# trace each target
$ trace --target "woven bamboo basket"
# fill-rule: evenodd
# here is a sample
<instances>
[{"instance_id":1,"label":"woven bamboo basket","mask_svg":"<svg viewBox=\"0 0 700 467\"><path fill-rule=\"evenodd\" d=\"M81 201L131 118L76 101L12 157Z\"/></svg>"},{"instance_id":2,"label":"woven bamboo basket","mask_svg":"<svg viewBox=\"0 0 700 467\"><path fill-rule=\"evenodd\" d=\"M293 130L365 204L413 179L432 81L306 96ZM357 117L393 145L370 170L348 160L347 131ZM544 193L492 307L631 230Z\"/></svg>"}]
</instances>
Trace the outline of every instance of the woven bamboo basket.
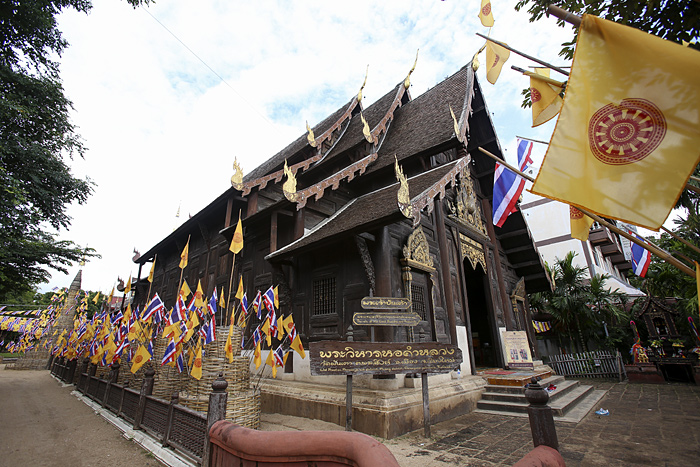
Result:
<instances>
[{"instance_id":1,"label":"woven bamboo basket","mask_svg":"<svg viewBox=\"0 0 700 467\"><path fill-rule=\"evenodd\" d=\"M261 401L261 396L259 392L253 391L246 391L242 392L232 392L228 394L227 410L226 415L226 419L245 427L253 429L259 429L260 425Z\"/></svg>"}]
</instances>

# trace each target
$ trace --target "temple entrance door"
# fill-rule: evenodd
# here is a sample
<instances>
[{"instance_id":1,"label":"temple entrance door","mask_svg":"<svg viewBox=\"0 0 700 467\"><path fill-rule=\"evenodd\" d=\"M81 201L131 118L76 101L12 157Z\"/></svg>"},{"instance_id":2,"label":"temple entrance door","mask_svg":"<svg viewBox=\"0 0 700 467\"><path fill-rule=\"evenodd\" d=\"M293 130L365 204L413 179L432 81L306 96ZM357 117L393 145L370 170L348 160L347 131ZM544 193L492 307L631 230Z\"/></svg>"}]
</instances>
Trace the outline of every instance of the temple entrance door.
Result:
<instances>
[{"instance_id":1,"label":"temple entrance door","mask_svg":"<svg viewBox=\"0 0 700 467\"><path fill-rule=\"evenodd\" d=\"M486 292L487 278L480 266L475 270L466 258L463 263L468 306L472 335L472 347L476 367L494 367L498 365L496 355L499 350L499 341L494 338L493 326Z\"/></svg>"}]
</instances>

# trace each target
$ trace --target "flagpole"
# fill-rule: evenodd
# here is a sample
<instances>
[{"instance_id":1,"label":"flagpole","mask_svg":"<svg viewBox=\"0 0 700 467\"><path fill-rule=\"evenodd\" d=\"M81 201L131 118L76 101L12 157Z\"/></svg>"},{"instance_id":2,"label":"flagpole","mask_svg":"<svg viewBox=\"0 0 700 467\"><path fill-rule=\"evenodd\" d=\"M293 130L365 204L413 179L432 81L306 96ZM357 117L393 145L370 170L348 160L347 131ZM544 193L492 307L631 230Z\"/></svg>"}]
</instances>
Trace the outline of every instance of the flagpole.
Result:
<instances>
[{"instance_id":1,"label":"flagpole","mask_svg":"<svg viewBox=\"0 0 700 467\"><path fill-rule=\"evenodd\" d=\"M498 45L525 58L526 58L556 71L569 77L569 73L561 68L529 55L512 48L504 43L483 35L484 34L476 33L476 35L481 37Z\"/></svg>"},{"instance_id":2,"label":"flagpole","mask_svg":"<svg viewBox=\"0 0 700 467\"><path fill-rule=\"evenodd\" d=\"M149 287L146 299L146 302L147 304L150 297L150 293L152 288L152 281L149 281ZM153 268L155 265L155 263L157 259L157 254L155 254L154 257L153 264L154 262ZM150 277L150 274L149 275Z\"/></svg>"},{"instance_id":3,"label":"flagpole","mask_svg":"<svg viewBox=\"0 0 700 467\"><path fill-rule=\"evenodd\" d=\"M528 71L513 65L510 68L521 73L526 76L537 79L546 83L554 85L560 87L564 87L565 82L555 80L546 76L540 75L536 73Z\"/></svg>"},{"instance_id":4,"label":"flagpole","mask_svg":"<svg viewBox=\"0 0 700 467\"><path fill-rule=\"evenodd\" d=\"M181 273L180 275L178 288L176 297L176 301L177 303L177 298L181 292L180 291L182 284L184 270L184 266L182 269L181 267ZM191 233L188 237L186 244L187 247L188 245L191 237ZM188 252L188 257L189 255L189 250Z\"/></svg>"},{"instance_id":5,"label":"flagpole","mask_svg":"<svg viewBox=\"0 0 700 467\"><path fill-rule=\"evenodd\" d=\"M646 243L634 236L603 219L599 216L579 207L577 207L581 212L612 231L624 237L677 268L693 278L697 277L695 271L684 264L669 254L650 243ZM500 164L529 181L534 182L534 178L522 172L506 162L502 159L479 146L478 150L495 160Z\"/></svg>"},{"instance_id":6,"label":"flagpole","mask_svg":"<svg viewBox=\"0 0 700 467\"><path fill-rule=\"evenodd\" d=\"M541 144L548 145L549 145L549 142L543 141L525 137L519 136L516 135L516 138Z\"/></svg>"},{"instance_id":7,"label":"flagpole","mask_svg":"<svg viewBox=\"0 0 700 467\"><path fill-rule=\"evenodd\" d=\"M669 230L663 226L661 226L661 230L662 230L670 235L674 238L680 241L695 251L699 253L700 253L700 249L694 245L693 245L686 240ZM691 259L687 258L689 261L693 261Z\"/></svg>"},{"instance_id":8,"label":"flagpole","mask_svg":"<svg viewBox=\"0 0 700 467\"><path fill-rule=\"evenodd\" d=\"M223 316L223 324L221 325L226 325L227 318L228 314L228 309L230 305L231 292L232 286L232 282L234 273L235 261L236 254L232 250L233 256L232 265L229 284L229 291L227 299L226 306L224 310L225 316ZM239 208L239 223L241 219L241 211ZM235 236L235 231L234 234Z\"/></svg>"},{"instance_id":9,"label":"flagpole","mask_svg":"<svg viewBox=\"0 0 700 467\"><path fill-rule=\"evenodd\" d=\"M549 5L547 11L547 15L551 14L556 17L572 25L576 28L578 28L582 21L582 17L581 17L561 8L554 5Z\"/></svg>"}]
</instances>

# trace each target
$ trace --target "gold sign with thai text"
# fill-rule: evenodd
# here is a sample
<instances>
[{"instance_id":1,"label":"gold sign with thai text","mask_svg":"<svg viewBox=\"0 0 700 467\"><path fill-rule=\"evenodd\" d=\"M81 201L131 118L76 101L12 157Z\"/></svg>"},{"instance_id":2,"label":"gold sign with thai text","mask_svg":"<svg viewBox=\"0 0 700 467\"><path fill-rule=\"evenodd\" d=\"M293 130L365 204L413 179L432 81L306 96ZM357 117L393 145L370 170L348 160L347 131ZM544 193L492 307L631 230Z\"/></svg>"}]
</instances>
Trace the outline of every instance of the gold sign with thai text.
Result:
<instances>
[{"instance_id":1,"label":"gold sign with thai text","mask_svg":"<svg viewBox=\"0 0 700 467\"><path fill-rule=\"evenodd\" d=\"M411 306L411 302L408 298L380 297L364 297L361 301L361 307L364 309L396 310L403 310L407 309Z\"/></svg>"},{"instance_id":2,"label":"gold sign with thai text","mask_svg":"<svg viewBox=\"0 0 700 467\"><path fill-rule=\"evenodd\" d=\"M374 374L435 373L446 373L458 368L462 361L462 351L456 346L434 342L410 343L364 342L320 341L310 343L310 369L312 375L341 375Z\"/></svg>"},{"instance_id":3,"label":"gold sign with thai text","mask_svg":"<svg viewBox=\"0 0 700 467\"><path fill-rule=\"evenodd\" d=\"M353 315L353 325L378 326L405 326L412 327L418 325L421 320L421 316L414 312L361 312Z\"/></svg>"}]
</instances>

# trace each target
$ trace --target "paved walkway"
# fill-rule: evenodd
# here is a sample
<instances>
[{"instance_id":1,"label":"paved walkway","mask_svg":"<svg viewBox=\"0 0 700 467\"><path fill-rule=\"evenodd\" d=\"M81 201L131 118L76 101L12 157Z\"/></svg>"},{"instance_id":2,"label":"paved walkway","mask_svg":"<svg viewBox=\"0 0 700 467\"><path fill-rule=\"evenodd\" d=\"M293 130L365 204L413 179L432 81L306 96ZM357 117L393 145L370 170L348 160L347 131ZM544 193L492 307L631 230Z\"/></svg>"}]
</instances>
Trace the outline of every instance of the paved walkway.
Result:
<instances>
[{"instance_id":1,"label":"paved walkway","mask_svg":"<svg viewBox=\"0 0 700 467\"><path fill-rule=\"evenodd\" d=\"M688 385L647 385L586 381L609 392L598 405L610 411L609 416L597 416L592 411L578 424L556 422L561 452L569 467L607 466L700 466L700 387ZM32 465L37 466L157 466L158 462L148 453L132 442L124 438L119 431L73 395L71 386L64 387L45 371L17 371L0 369L0 466ZM533 447L527 418L472 413L433 426L431 439L422 438L422 430L384 442L403 467L456 466L510 466ZM318 429L343 429L327 423L263 413L263 430Z\"/></svg>"}]
</instances>

